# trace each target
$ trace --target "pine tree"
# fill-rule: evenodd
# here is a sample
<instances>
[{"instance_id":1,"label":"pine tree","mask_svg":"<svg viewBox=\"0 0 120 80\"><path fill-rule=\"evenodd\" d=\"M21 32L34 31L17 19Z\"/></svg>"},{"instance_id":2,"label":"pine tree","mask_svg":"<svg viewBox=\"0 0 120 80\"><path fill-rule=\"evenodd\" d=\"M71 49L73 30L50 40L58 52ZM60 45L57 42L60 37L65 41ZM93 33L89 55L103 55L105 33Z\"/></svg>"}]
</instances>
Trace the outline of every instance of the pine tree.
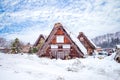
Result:
<instances>
[{"instance_id":1,"label":"pine tree","mask_svg":"<svg viewBox=\"0 0 120 80\"><path fill-rule=\"evenodd\" d=\"M19 53L21 50L21 46L20 42L18 38L16 38L13 42L11 46L11 51L12 49L11 53Z\"/></svg>"}]
</instances>

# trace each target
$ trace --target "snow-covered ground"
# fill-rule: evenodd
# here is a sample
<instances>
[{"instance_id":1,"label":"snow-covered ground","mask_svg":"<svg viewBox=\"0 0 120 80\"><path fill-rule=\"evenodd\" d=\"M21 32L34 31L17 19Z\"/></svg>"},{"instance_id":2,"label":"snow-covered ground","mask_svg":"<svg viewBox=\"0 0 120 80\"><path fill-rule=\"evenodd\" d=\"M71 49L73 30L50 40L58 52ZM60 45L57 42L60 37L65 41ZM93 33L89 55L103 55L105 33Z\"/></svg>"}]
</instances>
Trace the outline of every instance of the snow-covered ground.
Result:
<instances>
[{"instance_id":1,"label":"snow-covered ground","mask_svg":"<svg viewBox=\"0 0 120 80\"><path fill-rule=\"evenodd\" d=\"M31 55L23 54L25 55L17 54L8 54L0 53L0 80L120 80L120 64L116 62L113 60L113 56L107 57L105 59L101 59L90 57L83 59L77 59L67 60L63 60L57 59L59 60L43 58L39 58L35 55Z\"/></svg>"}]
</instances>

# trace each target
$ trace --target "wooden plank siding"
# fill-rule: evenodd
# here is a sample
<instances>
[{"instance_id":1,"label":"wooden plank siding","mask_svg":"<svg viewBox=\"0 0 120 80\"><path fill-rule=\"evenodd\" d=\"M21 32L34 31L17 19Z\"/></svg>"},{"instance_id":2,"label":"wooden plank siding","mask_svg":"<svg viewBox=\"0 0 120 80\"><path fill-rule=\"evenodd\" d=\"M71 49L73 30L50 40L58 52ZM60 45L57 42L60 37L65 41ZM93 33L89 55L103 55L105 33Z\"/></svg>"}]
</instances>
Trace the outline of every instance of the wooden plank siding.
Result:
<instances>
[{"instance_id":1,"label":"wooden plank siding","mask_svg":"<svg viewBox=\"0 0 120 80\"><path fill-rule=\"evenodd\" d=\"M55 25L48 37L45 41L45 42L42 47L43 48L39 49L38 54L40 57L45 57L54 58L58 59L58 58L62 59L66 59L66 57L72 58L79 57L83 57L83 53L82 52L79 48L70 37L69 35L65 30L62 25L63 24L58 23L56 24ZM57 40L57 38L61 37L60 39L61 39L60 43L59 40ZM63 41L62 42L62 37L63 37ZM52 45L53 47L53 48L51 47Z\"/></svg>"},{"instance_id":2,"label":"wooden plank siding","mask_svg":"<svg viewBox=\"0 0 120 80\"><path fill-rule=\"evenodd\" d=\"M37 47L35 48L40 49L44 43L45 39L45 38L41 33L40 35L33 46L33 47Z\"/></svg>"},{"instance_id":3,"label":"wooden plank siding","mask_svg":"<svg viewBox=\"0 0 120 80\"><path fill-rule=\"evenodd\" d=\"M78 36L79 41L82 43L87 50L88 55L92 55L94 51L96 48L95 47L85 35L83 32L80 32Z\"/></svg>"}]
</instances>

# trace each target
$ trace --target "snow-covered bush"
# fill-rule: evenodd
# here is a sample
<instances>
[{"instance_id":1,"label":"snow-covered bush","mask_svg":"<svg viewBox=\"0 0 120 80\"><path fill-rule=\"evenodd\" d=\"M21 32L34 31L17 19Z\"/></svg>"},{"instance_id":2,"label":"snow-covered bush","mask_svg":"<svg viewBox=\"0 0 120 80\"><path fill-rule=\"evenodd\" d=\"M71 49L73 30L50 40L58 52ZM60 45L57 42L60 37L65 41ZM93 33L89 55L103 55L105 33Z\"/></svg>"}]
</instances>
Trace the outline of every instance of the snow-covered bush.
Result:
<instances>
[{"instance_id":1,"label":"snow-covered bush","mask_svg":"<svg viewBox=\"0 0 120 80\"><path fill-rule=\"evenodd\" d=\"M75 60L70 67L67 67L67 71L77 72L85 67L81 62L79 59L75 59Z\"/></svg>"},{"instance_id":2,"label":"snow-covered bush","mask_svg":"<svg viewBox=\"0 0 120 80\"><path fill-rule=\"evenodd\" d=\"M60 76L58 76L57 80L65 80L64 77Z\"/></svg>"}]
</instances>

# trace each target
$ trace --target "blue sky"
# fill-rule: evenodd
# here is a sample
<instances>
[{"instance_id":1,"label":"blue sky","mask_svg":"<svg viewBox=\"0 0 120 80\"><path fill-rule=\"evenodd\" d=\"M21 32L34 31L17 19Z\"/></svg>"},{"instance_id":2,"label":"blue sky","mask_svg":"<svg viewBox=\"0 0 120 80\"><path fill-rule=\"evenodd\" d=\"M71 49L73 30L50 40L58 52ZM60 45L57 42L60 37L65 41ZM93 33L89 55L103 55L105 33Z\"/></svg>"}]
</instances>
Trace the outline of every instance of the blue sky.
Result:
<instances>
[{"instance_id":1,"label":"blue sky","mask_svg":"<svg viewBox=\"0 0 120 80\"><path fill-rule=\"evenodd\" d=\"M34 43L37 38L40 35L38 34L43 34L48 35L56 22L61 22L69 31L77 36L79 33L80 32L84 32L88 37L93 38L96 36L101 35L108 33L113 33L117 31L120 31L119 26L120 28L120 0L0 0L0 36L4 37L7 39L13 39L17 37L21 39L21 40L25 42L29 42Z\"/></svg>"}]
</instances>

